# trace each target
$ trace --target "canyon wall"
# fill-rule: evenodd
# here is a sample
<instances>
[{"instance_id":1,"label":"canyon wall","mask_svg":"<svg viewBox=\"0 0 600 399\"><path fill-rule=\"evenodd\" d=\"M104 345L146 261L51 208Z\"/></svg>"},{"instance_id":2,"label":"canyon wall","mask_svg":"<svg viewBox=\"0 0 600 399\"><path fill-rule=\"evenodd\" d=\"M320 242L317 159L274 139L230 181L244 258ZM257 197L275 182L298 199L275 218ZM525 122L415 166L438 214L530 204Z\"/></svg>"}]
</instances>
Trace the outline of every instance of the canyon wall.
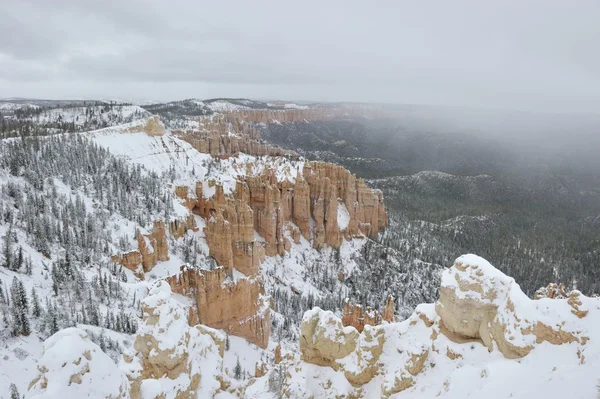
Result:
<instances>
[{"instance_id":1,"label":"canyon wall","mask_svg":"<svg viewBox=\"0 0 600 399\"><path fill-rule=\"evenodd\" d=\"M209 198L205 198L202 183L196 183L196 199L186 198L195 213L206 219L205 233L211 256L230 273L234 268L249 276L255 275L264 256L283 255L291 246L291 241L298 243L301 236L310 241L317 250L327 245L337 248L341 246L343 238L350 239L363 236L376 237L381 229L387 225L387 217L381 191L369 188L363 180L357 178L344 168L336 165L322 162L307 162L294 182L277 180L275 171L269 169L262 175L245 177L237 181L235 192L230 196L225 195L222 185L214 182L215 194ZM254 230L260 237L257 241Z\"/></svg>"},{"instance_id":2,"label":"canyon wall","mask_svg":"<svg viewBox=\"0 0 600 399\"><path fill-rule=\"evenodd\" d=\"M202 153L207 153L214 157L228 157L238 153L244 153L255 156L285 156L297 158L297 154L293 151L259 142L260 132L254 128L246 121L237 117L228 117L224 115L217 115L210 118L203 118L198 120L199 127L195 129L176 130L172 133L191 144L193 148Z\"/></svg>"},{"instance_id":3,"label":"canyon wall","mask_svg":"<svg viewBox=\"0 0 600 399\"><path fill-rule=\"evenodd\" d=\"M264 290L261 279L238 279L235 283L227 278L227 272L223 267L211 271L203 270L182 266L179 273L166 279L173 292L193 298L195 307L191 309L189 317L190 325L201 324L218 329L222 329L230 334L242 337L262 348L267 348L270 332L270 310L267 303L263 300Z\"/></svg>"}]
</instances>

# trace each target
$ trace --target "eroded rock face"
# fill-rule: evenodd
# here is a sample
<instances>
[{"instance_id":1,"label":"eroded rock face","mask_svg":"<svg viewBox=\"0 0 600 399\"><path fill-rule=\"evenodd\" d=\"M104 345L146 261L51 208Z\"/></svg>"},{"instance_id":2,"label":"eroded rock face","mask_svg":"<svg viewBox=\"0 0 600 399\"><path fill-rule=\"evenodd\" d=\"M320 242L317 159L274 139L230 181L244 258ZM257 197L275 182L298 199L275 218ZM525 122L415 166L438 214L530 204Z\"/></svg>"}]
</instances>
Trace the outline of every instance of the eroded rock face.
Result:
<instances>
[{"instance_id":1,"label":"eroded rock face","mask_svg":"<svg viewBox=\"0 0 600 399\"><path fill-rule=\"evenodd\" d=\"M380 391L380 397L387 397L408 388L414 384L414 376L421 372L429 353L431 344L426 341L418 342L409 339L405 342L394 341L391 337L398 337L406 333L406 327L398 323L394 324L374 326L366 325L360 334L354 327L343 325L340 319L330 312L316 308L305 313L302 321L300 343L301 359L305 362L330 367L344 375L348 382L357 388L369 382L377 375L382 375ZM429 328L421 321L412 333L416 336L420 335ZM386 364L383 355L387 352L394 361ZM363 397L357 393L356 397Z\"/></svg>"},{"instance_id":2,"label":"eroded rock face","mask_svg":"<svg viewBox=\"0 0 600 399\"><path fill-rule=\"evenodd\" d=\"M130 133L136 133L143 132L150 136L162 136L166 131L164 124L162 123L157 115L147 118L145 124L138 124L130 128L125 132Z\"/></svg>"},{"instance_id":3,"label":"eroded rock face","mask_svg":"<svg viewBox=\"0 0 600 399\"><path fill-rule=\"evenodd\" d=\"M233 114L229 116L223 115L216 115L209 119L205 119L199 120L199 129L177 130L173 132L181 138L191 144L193 148L202 153L207 153L215 157L226 158L240 152L255 156L282 156L297 157L296 152L258 142L261 134L248 123L249 122Z\"/></svg>"},{"instance_id":4,"label":"eroded rock face","mask_svg":"<svg viewBox=\"0 0 600 399\"><path fill-rule=\"evenodd\" d=\"M357 341L359 334L355 328L351 327L345 327L339 318L329 311L324 311L318 308L306 312L303 318L301 326L300 347L302 358L305 362L338 369L339 365L336 361L347 356L356 349Z\"/></svg>"},{"instance_id":5,"label":"eroded rock face","mask_svg":"<svg viewBox=\"0 0 600 399\"><path fill-rule=\"evenodd\" d=\"M149 272L159 261L165 261L169 260L168 251L168 243L165 225L162 220L157 220L153 222L153 228L150 234L146 235L142 234L139 230L136 230L136 238L138 245L138 250L132 251L118 255L112 255L111 261L116 262L133 271L139 278L143 278L145 272Z\"/></svg>"},{"instance_id":6,"label":"eroded rock face","mask_svg":"<svg viewBox=\"0 0 600 399\"><path fill-rule=\"evenodd\" d=\"M550 283L548 286L538 289L534 294L534 299L550 298L551 299L563 299L568 297L568 295L563 284Z\"/></svg>"},{"instance_id":7,"label":"eroded rock face","mask_svg":"<svg viewBox=\"0 0 600 399\"><path fill-rule=\"evenodd\" d=\"M190 328L185 310L172 298L169 284L162 280L155 283L142 303L143 320L136 334L132 351L123 355L123 359L120 366L126 373L131 385L131 395L132 399L143 398L164 398L181 399L193 397L213 397L221 387L222 369L225 338L222 333L207 327L198 325Z\"/></svg>"},{"instance_id":8,"label":"eroded rock face","mask_svg":"<svg viewBox=\"0 0 600 399\"><path fill-rule=\"evenodd\" d=\"M176 219L170 222L169 223L169 231L174 238L177 239L183 236L188 231L192 231L196 232L198 229L194 215L189 215L183 219Z\"/></svg>"},{"instance_id":9,"label":"eroded rock face","mask_svg":"<svg viewBox=\"0 0 600 399\"><path fill-rule=\"evenodd\" d=\"M224 267L209 271L182 266L180 273L170 277L166 280L174 292L191 297L195 303L195 309L192 310L193 314L190 318L190 324L193 325L197 323L224 330L230 334L242 337L262 348L267 348L270 332L270 310L263 298L264 290L260 279L240 279L235 283L228 279L227 273Z\"/></svg>"},{"instance_id":10,"label":"eroded rock face","mask_svg":"<svg viewBox=\"0 0 600 399\"><path fill-rule=\"evenodd\" d=\"M99 346L90 341L85 331L77 328L67 328L56 333L44 342L43 354L37 365L38 372L36 377L30 384L26 397L30 399L75 398L89 397L92 392L95 397L114 399L125 399L130 397L130 389L128 381L125 375L109 357L103 352Z\"/></svg>"},{"instance_id":11,"label":"eroded rock face","mask_svg":"<svg viewBox=\"0 0 600 399\"><path fill-rule=\"evenodd\" d=\"M341 319L344 326L351 326L355 328L361 333L366 325L375 326L381 324L383 321L388 322L392 322L394 319L394 300L392 296L389 296L386 301L385 307L383 313L369 307L363 308L363 306L356 304L351 304L347 298L345 302Z\"/></svg>"},{"instance_id":12,"label":"eroded rock face","mask_svg":"<svg viewBox=\"0 0 600 399\"><path fill-rule=\"evenodd\" d=\"M213 181L208 181L208 187L215 192L209 199L204 196L204 183L196 183L196 202L192 208L194 213L206 219L205 232L211 256L230 273L234 268L249 276L257 274L259 266L265 256L284 255L291 247L291 242L299 243L301 235L319 249L326 245L339 248L344 237L348 239L364 236L376 237L380 230L387 225L387 216L380 191L368 188L363 180L357 179L344 168L321 162L305 163L294 182L287 180L279 181L274 171L268 170L258 176L247 176L236 183L236 189L232 195L225 195L222 185ZM261 240L256 239L254 231L260 236ZM186 197L186 203L191 199Z\"/></svg>"}]
</instances>

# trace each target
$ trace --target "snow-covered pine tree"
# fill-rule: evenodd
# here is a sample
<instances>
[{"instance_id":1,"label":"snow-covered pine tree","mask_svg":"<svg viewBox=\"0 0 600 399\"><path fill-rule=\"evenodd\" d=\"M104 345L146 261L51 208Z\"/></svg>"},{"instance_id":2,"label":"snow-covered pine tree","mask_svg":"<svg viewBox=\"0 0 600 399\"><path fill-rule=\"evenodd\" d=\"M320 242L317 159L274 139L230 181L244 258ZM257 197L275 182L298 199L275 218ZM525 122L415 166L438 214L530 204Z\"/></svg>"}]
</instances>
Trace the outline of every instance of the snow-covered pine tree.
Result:
<instances>
[{"instance_id":1,"label":"snow-covered pine tree","mask_svg":"<svg viewBox=\"0 0 600 399\"><path fill-rule=\"evenodd\" d=\"M11 239L13 228L13 224L11 219L11 222L4 238L4 249L3 247L4 261L3 266L7 268L7 269L11 269L12 267L12 260Z\"/></svg>"},{"instance_id":2,"label":"snow-covered pine tree","mask_svg":"<svg viewBox=\"0 0 600 399\"><path fill-rule=\"evenodd\" d=\"M12 309L13 335L29 335L31 331L28 315L28 298L23 283L14 276L11 289Z\"/></svg>"},{"instance_id":3,"label":"snow-covered pine tree","mask_svg":"<svg viewBox=\"0 0 600 399\"><path fill-rule=\"evenodd\" d=\"M16 386L14 383L11 383L10 386L10 399L20 399L20 395Z\"/></svg>"},{"instance_id":4,"label":"snow-covered pine tree","mask_svg":"<svg viewBox=\"0 0 600 399\"><path fill-rule=\"evenodd\" d=\"M234 378L238 380L240 380L242 376L242 368L239 360L239 356L238 355L236 365L234 368Z\"/></svg>"},{"instance_id":5,"label":"snow-covered pine tree","mask_svg":"<svg viewBox=\"0 0 600 399\"><path fill-rule=\"evenodd\" d=\"M31 293L32 310L32 314L35 318L40 317L42 311L41 306L39 302L39 299L36 292L35 287L33 287Z\"/></svg>"}]
</instances>

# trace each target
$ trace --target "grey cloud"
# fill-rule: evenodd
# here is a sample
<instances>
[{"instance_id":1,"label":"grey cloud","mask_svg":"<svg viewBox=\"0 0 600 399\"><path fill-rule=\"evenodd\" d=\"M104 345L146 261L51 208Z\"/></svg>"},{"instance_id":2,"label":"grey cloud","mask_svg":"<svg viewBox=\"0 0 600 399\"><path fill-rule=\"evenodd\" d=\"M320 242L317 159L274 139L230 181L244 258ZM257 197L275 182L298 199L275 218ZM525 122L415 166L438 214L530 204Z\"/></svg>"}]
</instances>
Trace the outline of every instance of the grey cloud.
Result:
<instances>
[{"instance_id":1,"label":"grey cloud","mask_svg":"<svg viewBox=\"0 0 600 399\"><path fill-rule=\"evenodd\" d=\"M165 98L209 95L262 96L326 100L371 101L485 106L511 108L545 108L595 110L600 91L600 56L595 48L600 37L600 3L593 1L542 0L490 2L459 0L448 2L383 1L371 2L348 0L289 2L276 1L232 2L160 1L156 0L98 1L59 0L42 2L27 0L4 7L6 14L0 28L0 95L19 96L25 89L35 91L35 82L39 83L36 96L60 98L75 91L79 97L142 97Z\"/></svg>"}]
</instances>

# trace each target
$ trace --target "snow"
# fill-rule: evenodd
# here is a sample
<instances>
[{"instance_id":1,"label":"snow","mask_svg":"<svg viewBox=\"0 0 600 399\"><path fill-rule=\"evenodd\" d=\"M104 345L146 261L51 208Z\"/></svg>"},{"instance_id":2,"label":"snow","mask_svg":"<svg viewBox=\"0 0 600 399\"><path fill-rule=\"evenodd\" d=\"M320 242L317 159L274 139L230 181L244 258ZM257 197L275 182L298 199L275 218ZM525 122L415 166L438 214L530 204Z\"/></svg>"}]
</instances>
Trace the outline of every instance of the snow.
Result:
<instances>
[{"instance_id":1,"label":"snow","mask_svg":"<svg viewBox=\"0 0 600 399\"><path fill-rule=\"evenodd\" d=\"M456 259L461 268L453 267L446 275L445 282L456 288L457 281L453 277L475 284L485 283L490 285L486 289L496 289L505 293L497 311L501 318L516 314L518 325L511 326L515 319L506 320L509 325L505 336L515 335L514 345L530 344L534 349L522 359L509 359L504 357L497 347L491 352L477 340L460 344L450 340L440 330L440 319L433 304L419 305L408 319L401 322L366 328L357 340L357 348L362 348L359 356L357 351L337 361L344 371L302 362L297 354L285 366L290 374L285 387L292 397L330 397L355 394L355 390L344 377L344 373L361 373L361 365L373 356L367 349L374 347L377 341L367 338L384 334L382 353L377 360L378 374L360 389L364 397L379 397L396 384L398 378L414 378L414 386L389 397L398 399L439 397L455 399L470 398L562 398L566 397L591 398L596 397L600 354L600 344L594 337L600 336L600 299L580 296L580 308L589 312L581 319L573 313L567 299L552 299L532 300L525 296L514 281L497 270L484 259L474 255L465 255ZM532 333L527 341L517 333L539 322L578 336L592 339L552 346L549 342L537 343ZM305 312L304 319L319 317L318 326L328 326L332 331L327 335L330 339L338 337L333 329L340 322L332 313L316 309ZM405 367L411 355L425 353L427 357L422 370L415 376L409 375ZM253 398L260 398L260 385L250 390ZM432 327L424 323L424 318L433 322ZM510 302L514 305L514 311L505 306ZM448 352L454 352L454 358L447 356ZM473 299L464 292L464 298Z\"/></svg>"},{"instance_id":2,"label":"snow","mask_svg":"<svg viewBox=\"0 0 600 399\"><path fill-rule=\"evenodd\" d=\"M337 213L338 225L341 230L345 230L348 226L350 219L350 215L345 205L345 204L340 202L339 204L338 202Z\"/></svg>"},{"instance_id":3,"label":"snow","mask_svg":"<svg viewBox=\"0 0 600 399\"><path fill-rule=\"evenodd\" d=\"M169 132L162 136L154 137L149 136L143 132L127 133L128 129L141 122L133 122L129 124L94 131L86 134L92 138L98 144L109 149L111 153L143 166L147 169L160 174L168 172L170 168L174 168L177 176L173 181L173 185L182 185L190 187L191 191L195 191L196 182L202 182L204 198L211 198L215 192L215 187L211 181L222 184L225 194L233 193L238 179L245 176L249 172L254 175L262 174L267 169L274 169L278 180L294 182L298 176L302 175L304 161L291 161L284 158L262 157L256 157L244 154L224 160L214 159L208 154L199 153L188 143Z\"/></svg>"},{"instance_id":4,"label":"snow","mask_svg":"<svg viewBox=\"0 0 600 399\"><path fill-rule=\"evenodd\" d=\"M270 107L282 107L286 109L309 109L309 107L307 106L301 105L294 103L268 103L267 105Z\"/></svg>"},{"instance_id":5,"label":"snow","mask_svg":"<svg viewBox=\"0 0 600 399\"><path fill-rule=\"evenodd\" d=\"M225 100L218 100L208 103L204 103L212 110L216 112L226 112L240 110L247 110L252 108L245 106L231 103Z\"/></svg>"},{"instance_id":6,"label":"snow","mask_svg":"<svg viewBox=\"0 0 600 399\"><path fill-rule=\"evenodd\" d=\"M83 330L75 328L67 328L58 332L44 342L43 349L43 355L38 364L38 370L40 378L27 393L27 399L39 399L88 397L92 394L96 397L117 397L122 393L128 394L129 388L129 383L124 373L118 369L115 363L101 350L99 346L88 340L88 336Z\"/></svg>"},{"instance_id":7,"label":"snow","mask_svg":"<svg viewBox=\"0 0 600 399\"><path fill-rule=\"evenodd\" d=\"M35 123L42 124L57 122L73 123L76 125L82 126L91 119L101 122L109 123L118 117L125 120L133 118L136 114L141 118L150 116L150 113L137 105L127 106L122 106L116 105L106 112L103 111L104 106L81 107L58 108L45 110L41 113L31 118ZM95 115L89 118L86 115L86 110L91 110Z\"/></svg>"},{"instance_id":8,"label":"snow","mask_svg":"<svg viewBox=\"0 0 600 399\"><path fill-rule=\"evenodd\" d=\"M523 294L514 280L498 271L485 259L469 254L457 259L467 267L465 272L448 269L442 276L442 286L456 288L461 284L482 284L483 293L495 292L494 298L472 290L457 291L459 298L469 298L499 306L499 320L510 321L508 328L516 343L535 345L535 349L525 358L518 360L506 359L496 350L490 352L479 343L457 344L440 335L435 342L436 352L431 348L423 371L415 377L416 386L391 397L400 398L468 398L525 398L594 397L600 359L600 346L596 341L600 333L600 306L597 300L583 297L580 308L590 313L580 320L566 301L546 299L532 301ZM173 191L175 185L187 185L194 193L196 182L201 181L205 198L215 195L215 185L208 180L223 184L225 193L231 193L237 179L247 173L260 174L267 168L275 168L278 181L293 181L302 175L303 162L269 157L255 157L244 154L224 160L214 160L207 154L200 154L184 141L167 131L162 137L151 137L142 132L128 133L129 129L142 127L144 118L126 124L85 133L98 144L132 163L161 174L176 171L171 186L164 189ZM154 308L159 321L153 326L144 325L138 332L156 334L161 349L198 354L200 348L214 348L205 334L194 339L196 346L182 347L179 342L192 330L187 324L187 308L194 304L190 298L171 293L169 287L154 280L176 273L184 262L173 250L174 239L170 241L170 261L158 263L143 281L136 279L131 271L125 270L129 282L122 283L128 300L145 298L142 304ZM78 325L78 331L64 330L43 345L37 335L26 337L2 337L0 360L11 367L0 367L0 392L5 392L13 381L23 394L36 373L36 361L56 367L55 361L70 359L86 346L96 350L84 335L103 333L129 348L133 337L92 326ZM403 322L373 328L367 327L365 332L385 334L384 350L379 361L385 369L363 388L365 397L381 397L381 386L391 386L395 377L404 373L404 362L409 355L423 350L433 330L423 324L417 313L437 322L434 304L418 306L415 314ZM333 265L327 260L336 254L330 247L318 251L302 236L284 256L267 257L260 267L267 293L275 287L320 297L326 294L307 272L310 265ZM355 390L340 371L300 362L297 343L284 341L280 344L293 356L292 367L287 368L291 397L349 395ZM238 358L244 371L253 375L255 366L263 361L270 365L276 343L272 337L267 350L263 350L241 338L229 336L231 348L221 362L213 353L205 358L196 357L194 367L202 369L201 397L212 397L217 386L216 377L222 368L230 378ZM28 276L0 268L0 283L7 288L15 275L22 280L28 293L34 286L41 298L52 296L48 275L43 266L57 259L56 254L48 260L31 247L22 231L16 230L20 244L34 263L33 275ZM522 334L522 328L533 321L539 321L549 326L561 326L567 331L576 331L592 339L585 345L574 343L556 346L547 343L537 344L531 335ZM339 250L339 269L330 270L350 277L355 270L365 239L344 240ZM140 388L144 397L153 397L167 390L174 391L190 383L186 375L175 379L145 380ZM112 215L105 229L115 242L126 235L132 247L137 245L132 234L139 225L118 215ZM58 178L53 180L59 192L74 201L79 195L89 213L102 206L97 201L80 190L73 190ZM275 398L263 376L248 387L245 394L250 398ZM369 353L361 360L353 353L339 363L349 370L357 370L361 361L369 360ZM108 356L102 359L110 381L118 381L121 375ZM208 256L208 248L203 234L204 220L195 216L200 231L188 234L199 239L202 250ZM349 211L341 202L338 206L338 223L341 229L348 228ZM94 393L110 388L94 371L92 383ZM214 108L224 111L245 108L224 101L212 102ZM181 218L190 214L187 209L175 198L175 215ZM346 293L347 288L336 280L332 292ZM363 334L359 339L359 345L366 348L373 345ZM451 360L446 355L447 348L460 355L459 359ZM78 111L56 111L65 113L63 118L74 118ZM13 179L0 170L0 183ZM324 319L331 321L337 316L326 311ZM0 238L6 234L7 225L0 225ZM135 372L142 366L133 364L126 371ZM340 339L332 330L326 330L327 336ZM64 379L66 375L58 371L53 378ZM247 381L231 382L241 389ZM125 311L136 312L138 308L131 304ZM320 310L312 309L304 317L317 314ZM167 314L178 315L170 319L160 317ZM509 302L515 305L515 313L508 308ZM85 271L88 278L98 271ZM108 252L115 253L118 249L113 245ZM583 363L577 351L586 355ZM284 229L285 237L291 238L288 229ZM104 313L110 308L103 305L100 311ZM224 391L218 398L230 397ZM45 118L55 118L55 114L46 114ZM256 240L265 240L255 232ZM243 278L236 270L234 278ZM67 340L75 343L65 348Z\"/></svg>"},{"instance_id":9,"label":"snow","mask_svg":"<svg viewBox=\"0 0 600 399\"><path fill-rule=\"evenodd\" d=\"M445 270L442 274L441 286L454 288L458 286L459 282L467 286L474 284L482 284L482 292L471 290L466 291L456 290L458 299L468 297L483 303L489 303L494 305L498 305L504 302L509 289L514 282L512 278L507 276L495 268L486 260L476 255L470 254L465 254L456 259L455 264L462 264L467 269L463 272L456 268L450 268ZM486 296L487 293L495 293L495 295Z\"/></svg>"},{"instance_id":10,"label":"snow","mask_svg":"<svg viewBox=\"0 0 600 399\"><path fill-rule=\"evenodd\" d=\"M29 104L4 102L0 102L0 111L12 111L25 108L29 108L36 109L40 107L38 106L33 104Z\"/></svg>"}]
</instances>

